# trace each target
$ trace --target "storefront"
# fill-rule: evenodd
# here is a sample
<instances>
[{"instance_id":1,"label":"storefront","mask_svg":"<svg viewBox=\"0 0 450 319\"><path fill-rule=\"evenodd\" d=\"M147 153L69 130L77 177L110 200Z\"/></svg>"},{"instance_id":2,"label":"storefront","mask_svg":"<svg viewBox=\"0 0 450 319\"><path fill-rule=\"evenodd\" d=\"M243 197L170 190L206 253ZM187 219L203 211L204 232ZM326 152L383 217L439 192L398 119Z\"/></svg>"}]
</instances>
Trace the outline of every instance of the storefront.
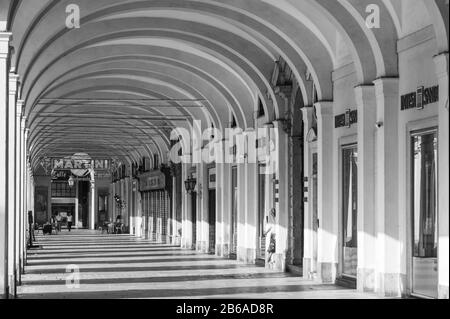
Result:
<instances>
[{"instance_id":1,"label":"storefront","mask_svg":"<svg viewBox=\"0 0 450 319\"><path fill-rule=\"evenodd\" d=\"M215 254L216 248L216 170L215 166L208 167L208 215L209 237L209 243L208 248L209 246L208 253L211 254Z\"/></svg>"},{"instance_id":2,"label":"storefront","mask_svg":"<svg viewBox=\"0 0 450 319\"><path fill-rule=\"evenodd\" d=\"M237 230L238 224L237 220L238 216L238 194L239 190L238 187L238 183L237 166L233 166L231 170L231 222L230 241L231 239L230 248L230 253L229 255L230 259L237 259L237 243L238 239L237 238L238 234Z\"/></svg>"},{"instance_id":3,"label":"storefront","mask_svg":"<svg viewBox=\"0 0 450 319\"><path fill-rule=\"evenodd\" d=\"M142 203L142 212L143 216L145 237L160 242L168 242L169 217L171 208L170 195L171 194L170 183L166 183L167 178L165 173L159 170L155 170L143 174L139 176L140 185L139 189L141 193Z\"/></svg>"},{"instance_id":4,"label":"storefront","mask_svg":"<svg viewBox=\"0 0 450 319\"><path fill-rule=\"evenodd\" d=\"M266 176L265 171L266 165L261 162L258 166L258 204L257 227L257 236L256 240L257 244L256 255L256 264L261 265L265 265L266 247L265 225L266 203Z\"/></svg>"}]
</instances>

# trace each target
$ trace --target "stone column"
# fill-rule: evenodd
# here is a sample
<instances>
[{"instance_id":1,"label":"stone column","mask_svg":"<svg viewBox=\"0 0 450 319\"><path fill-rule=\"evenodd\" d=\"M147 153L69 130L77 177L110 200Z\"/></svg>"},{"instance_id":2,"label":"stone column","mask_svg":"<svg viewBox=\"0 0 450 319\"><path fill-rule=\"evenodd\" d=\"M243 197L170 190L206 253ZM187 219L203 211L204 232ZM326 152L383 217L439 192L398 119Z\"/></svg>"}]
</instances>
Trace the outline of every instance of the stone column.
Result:
<instances>
[{"instance_id":1,"label":"stone column","mask_svg":"<svg viewBox=\"0 0 450 319\"><path fill-rule=\"evenodd\" d=\"M275 148L271 154L271 161L275 161L273 166L271 163L271 166L276 169L274 173L275 177L275 185L274 189L275 201L274 206L276 210L276 225L275 229L276 239L276 251L274 255L275 265L274 264L275 269L282 271L286 271L286 258L288 250L288 238L289 216L289 177L288 140L288 135L284 128L284 120L277 120L273 122L273 128L270 134L270 139L274 142Z\"/></svg>"},{"instance_id":2,"label":"stone column","mask_svg":"<svg viewBox=\"0 0 450 319\"><path fill-rule=\"evenodd\" d=\"M20 268L23 273L24 269L25 262L24 262L26 247L25 235L26 229L27 220L25 203L26 199L26 193L25 189L26 185L26 136L27 132L26 125L26 120L22 115L21 122L21 135L20 166L20 211L22 223L20 229L20 255L21 263Z\"/></svg>"},{"instance_id":3,"label":"stone column","mask_svg":"<svg viewBox=\"0 0 450 319\"><path fill-rule=\"evenodd\" d=\"M224 215L223 208L223 178L224 164L224 160L221 153L223 146L221 142L216 142L214 146L215 147L216 163L216 245L215 254L218 256L222 256L223 238L223 213Z\"/></svg>"},{"instance_id":4,"label":"stone column","mask_svg":"<svg viewBox=\"0 0 450 319\"><path fill-rule=\"evenodd\" d=\"M254 129L247 129L244 133L246 140L246 152L244 174L246 201L244 203L245 225L245 232L244 236L245 244L245 258L242 260L247 263L255 263L256 257L256 244L259 239L257 234L258 208L258 164L256 156L256 132ZM250 156L253 151L255 156Z\"/></svg>"},{"instance_id":5,"label":"stone column","mask_svg":"<svg viewBox=\"0 0 450 319\"><path fill-rule=\"evenodd\" d=\"M9 73L9 100L7 114L7 160L8 164L7 168L8 178L7 184L8 202L8 255L9 291L10 296L14 296L15 292L16 278L15 279L16 267L15 261L16 259L16 229L17 217L16 198L16 163L15 159L16 147L16 104L17 98L18 76L13 73Z\"/></svg>"},{"instance_id":6,"label":"stone column","mask_svg":"<svg viewBox=\"0 0 450 319\"><path fill-rule=\"evenodd\" d=\"M376 218L376 225L377 241L375 254L377 263L376 271L375 292L385 296L401 296L402 287L406 287L406 276L401 273L401 262L402 250L399 229L399 192L398 188L399 176L399 148L398 129L399 107L399 78L381 78L374 81L375 86L377 110L376 121L383 124L377 129L375 149L376 156L375 207L377 213Z\"/></svg>"},{"instance_id":7,"label":"stone column","mask_svg":"<svg viewBox=\"0 0 450 319\"><path fill-rule=\"evenodd\" d=\"M193 244L192 219L192 207L191 194L187 192L185 186L185 182L190 176L190 166L189 161L190 155L184 155L182 162L182 195L183 199L182 212L182 233L181 244L182 248L187 249L191 249Z\"/></svg>"},{"instance_id":8,"label":"stone column","mask_svg":"<svg viewBox=\"0 0 450 319\"><path fill-rule=\"evenodd\" d=\"M0 298L7 298L8 294L8 209L8 188L7 181L8 162L7 153L8 119L7 115L8 105L8 83L9 61L9 43L11 35L12 34L0 32Z\"/></svg>"},{"instance_id":9,"label":"stone column","mask_svg":"<svg viewBox=\"0 0 450 319\"><path fill-rule=\"evenodd\" d=\"M176 245L181 245L181 238L179 232L180 227L181 229L181 220L180 218L182 206L182 196L183 188L181 174L181 165L177 164L173 164L172 169L172 235L172 240L171 244Z\"/></svg>"},{"instance_id":10,"label":"stone column","mask_svg":"<svg viewBox=\"0 0 450 319\"><path fill-rule=\"evenodd\" d=\"M24 217L24 221L23 242L22 261L23 259L22 271L24 271L25 266L27 262L27 255L26 250L28 242L27 241L27 235L29 234L28 211L34 209L31 205L30 197L31 189L31 179L29 167L28 154L28 143L29 129L25 127L24 140L24 205L23 203L24 209L23 215Z\"/></svg>"},{"instance_id":11,"label":"stone column","mask_svg":"<svg viewBox=\"0 0 450 319\"><path fill-rule=\"evenodd\" d=\"M74 224L74 228L78 229L79 213L79 185L78 181L75 181L75 209Z\"/></svg>"},{"instance_id":12,"label":"stone column","mask_svg":"<svg viewBox=\"0 0 450 319\"><path fill-rule=\"evenodd\" d=\"M375 215L375 144L376 103L375 88L372 84L355 87L355 93L358 115L358 204L358 218L357 222L358 234L358 243L357 248L358 252L357 289L360 291L369 291L373 292L375 288L375 275L376 259L374 254L376 243L376 235L375 228L376 224Z\"/></svg>"},{"instance_id":13,"label":"stone column","mask_svg":"<svg viewBox=\"0 0 450 319\"><path fill-rule=\"evenodd\" d=\"M224 155L226 150L225 147L225 139L217 143L218 152L224 152L220 155L218 155L219 159L216 163L216 198L217 200L216 205L217 221L216 250L216 254L221 257L228 258L230 254L230 247L231 239L230 235L231 227L231 198L232 194L231 189L231 164L227 162Z\"/></svg>"},{"instance_id":14,"label":"stone column","mask_svg":"<svg viewBox=\"0 0 450 319\"><path fill-rule=\"evenodd\" d=\"M449 92L448 88L449 84L449 53L442 53L434 58L439 86L439 107L438 154L438 214L439 228L438 232L439 236L438 247L438 280L439 284L438 289L438 297L444 299L449 299L449 208L449 198L448 194L449 188Z\"/></svg>"},{"instance_id":15,"label":"stone column","mask_svg":"<svg viewBox=\"0 0 450 319\"><path fill-rule=\"evenodd\" d=\"M93 181L91 181L90 188L90 193L89 200L90 198L89 217L89 229L94 230L95 228L95 211L96 213L95 200L96 195L95 182Z\"/></svg>"},{"instance_id":16,"label":"stone column","mask_svg":"<svg viewBox=\"0 0 450 319\"><path fill-rule=\"evenodd\" d=\"M246 240L246 233L247 229L246 224L246 203L249 199L249 195L246 191L246 162L244 153L245 145L245 136L241 133L235 135L236 141L236 146L237 152L236 156L237 170L237 186L238 190L237 199L237 250L236 254L238 260L242 261L246 260L247 245Z\"/></svg>"},{"instance_id":17,"label":"stone column","mask_svg":"<svg viewBox=\"0 0 450 319\"><path fill-rule=\"evenodd\" d=\"M15 158L16 166L15 177L16 199L15 197L16 212L15 212L17 220L16 227L16 240L15 238L16 246L15 244L16 256L15 260L16 268L16 279L18 284L21 285L21 257L20 253L21 249L21 235L23 221L22 220L21 193L21 154L22 142L21 138L22 134L21 123L22 112L22 108L24 104L24 101L18 99L16 106L16 139Z\"/></svg>"},{"instance_id":18,"label":"stone column","mask_svg":"<svg viewBox=\"0 0 450 319\"><path fill-rule=\"evenodd\" d=\"M318 217L319 221L318 234L318 263L317 268L319 281L326 283L334 282L336 278L338 258L338 219L336 207L333 207L333 199L334 195L333 186L333 177L334 179L333 165L336 160L334 157L334 149L336 146L333 142L334 123L333 114L333 102L329 101L323 101L315 104L318 120L318 198Z\"/></svg>"},{"instance_id":19,"label":"stone column","mask_svg":"<svg viewBox=\"0 0 450 319\"><path fill-rule=\"evenodd\" d=\"M312 187L312 183L310 173L310 150L308 136L309 131L312 127L313 107L305 107L301 109L302 111L303 124L304 132L304 148L303 163L304 175L306 178L304 181L304 187L308 190L304 192L304 197L307 200L303 202L304 210L304 234L303 277L305 278L312 279L311 273L315 267L313 264L314 260L314 226L312 200L313 200Z\"/></svg>"},{"instance_id":20,"label":"stone column","mask_svg":"<svg viewBox=\"0 0 450 319\"><path fill-rule=\"evenodd\" d=\"M198 196L198 206L197 233L197 250L206 253L208 252L209 240L209 226L208 203L208 167L203 161L199 164L197 164L197 184L196 186L198 190L197 194Z\"/></svg>"}]
</instances>

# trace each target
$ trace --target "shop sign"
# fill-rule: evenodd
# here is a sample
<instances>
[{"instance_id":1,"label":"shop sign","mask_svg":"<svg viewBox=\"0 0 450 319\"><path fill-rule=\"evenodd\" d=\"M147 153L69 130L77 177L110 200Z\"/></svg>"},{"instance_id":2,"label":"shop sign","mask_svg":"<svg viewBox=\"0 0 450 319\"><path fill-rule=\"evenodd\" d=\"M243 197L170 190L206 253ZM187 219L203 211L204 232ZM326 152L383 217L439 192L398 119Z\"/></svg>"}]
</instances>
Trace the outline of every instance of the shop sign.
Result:
<instances>
[{"instance_id":1,"label":"shop sign","mask_svg":"<svg viewBox=\"0 0 450 319\"><path fill-rule=\"evenodd\" d=\"M423 109L425 105L437 102L439 99L439 86L435 86L427 88L424 88L424 85L417 88L416 92L409 93L401 96L401 111L406 110L414 108L419 109Z\"/></svg>"},{"instance_id":2,"label":"shop sign","mask_svg":"<svg viewBox=\"0 0 450 319\"><path fill-rule=\"evenodd\" d=\"M52 158L51 162L53 170L66 170L79 169L86 170L90 169L99 170L110 170L110 161L105 159L97 159L93 160L81 159L73 159L69 158L65 159Z\"/></svg>"},{"instance_id":3,"label":"shop sign","mask_svg":"<svg viewBox=\"0 0 450 319\"><path fill-rule=\"evenodd\" d=\"M164 189L166 185L165 184L165 174L160 171L153 171L148 173L144 174L139 177L140 181L140 191L146 191Z\"/></svg>"},{"instance_id":4,"label":"shop sign","mask_svg":"<svg viewBox=\"0 0 450 319\"><path fill-rule=\"evenodd\" d=\"M357 110L352 110L348 109L345 113L335 116L335 128L345 127L349 127L353 124L357 123Z\"/></svg>"}]
</instances>

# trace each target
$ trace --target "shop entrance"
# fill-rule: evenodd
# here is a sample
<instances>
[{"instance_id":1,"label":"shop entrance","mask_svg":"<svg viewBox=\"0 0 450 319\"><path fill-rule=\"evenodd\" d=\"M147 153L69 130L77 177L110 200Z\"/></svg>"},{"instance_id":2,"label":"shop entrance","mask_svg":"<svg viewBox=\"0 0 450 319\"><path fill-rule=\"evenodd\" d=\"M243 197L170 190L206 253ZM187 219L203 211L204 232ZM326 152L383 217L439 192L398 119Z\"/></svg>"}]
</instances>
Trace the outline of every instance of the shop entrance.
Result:
<instances>
[{"instance_id":1,"label":"shop entrance","mask_svg":"<svg viewBox=\"0 0 450 319\"><path fill-rule=\"evenodd\" d=\"M71 216L75 216L75 204L73 203L64 203L62 204L52 204L52 216L54 216L59 215L61 218L63 228L67 226L67 218L70 214Z\"/></svg>"},{"instance_id":2,"label":"shop entrance","mask_svg":"<svg viewBox=\"0 0 450 319\"><path fill-rule=\"evenodd\" d=\"M342 225L341 240L342 244L341 257L341 271L344 279L351 279L352 283L356 283L357 269L357 214L358 210L357 205L357 145L353 143L352 145L344 146L342 150Z\"/></svg>"},{"instance_id":3,"label":"shop entrance","mask_svg":"<svg viewBox=\"0 0 450 319\"><path fill-rule=\"evenodd\" d=\"M319 225L318 212L318 153L314 152L312 155L312 170L311 174L312 182L311 180L312 188L312 230L313 230L312 234L313 256L313 261L311 267L311 275L310 273L311 278L316 278L317 274L318 250L318 229Z\"/></svg>"},{"instance_id":4,"label":"shop entrance","mask_svg":"<svg viewBox=\"0 0 450 319\"><path fill-rule=\"evenodd\" d=\"M266 188L266 177L265 173L266 165L264 164L259 164L258 171L258 203L257 236L257 249L256 264L261 265L265 265L265 260L266 240L264 222L264 218L266 210L266 204L265 202L266 198L265 194Z\"/></svg>"},{"instance_id":5,"label":"shop entrance","mask_svg":"<svg viewBox=\"0 0 450 319\"><path fill-rule=\"evenodd\" d=\"M208 209L209 217L208 215L209 227L209 254L215 254L216 236L216 193L215 189L210 189L208 193Z\"/></svg>"},{"instance_id":6,"label":"shop entrance","mask_svg":"<svg viewBox=\"0 0 450 319\"><path fill-rule=\"evenodd\" d=\"M412 257L412 293L423 296L437 298L438 296L438 260L437 256L438 244L437 192L437 132L433 129L432 131L420 132L413 134L411 139L412 159L412 210L411 217L413 246Z\"/></svg>"},{"instance_id":7,"label":"shop entrance","mask_svg":"<svg viewBox=\"0 0 450 319\"><path fill-rule=\"evenodd\" d=\"M237 167L233 167L232 170L232 186L231 184L232 198L231 231L230 236L231 234L231 240L230 259L237 259L237 198L238 194L237 179Z\"/></svg>"},{"instance_id":8,"label":"shop entrance","mask_svg":"<svg viewBox=\"0 0 450 319\"><path fill-rule=\"evenodd\" d=\"M197 192L192 192L191 195L191 200L192 224L192 249L196 250L197 237L197 233L196 229L197 223Z\"/></svg>"}]
</instances>

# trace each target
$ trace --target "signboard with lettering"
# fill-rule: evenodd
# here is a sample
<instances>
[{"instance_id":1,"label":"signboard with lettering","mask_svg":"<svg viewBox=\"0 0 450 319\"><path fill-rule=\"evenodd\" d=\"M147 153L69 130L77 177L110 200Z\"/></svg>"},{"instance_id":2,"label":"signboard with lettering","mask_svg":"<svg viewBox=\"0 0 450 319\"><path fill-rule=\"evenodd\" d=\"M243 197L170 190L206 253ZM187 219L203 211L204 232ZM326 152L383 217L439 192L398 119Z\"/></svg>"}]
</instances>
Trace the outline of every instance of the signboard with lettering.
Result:
<instances>
[{"instance_id":1,"label":"signboard with lettering","mask_svg":"<svg viewBox=\"0 0 450 319\"><path fill-rule=\"evenodd\" d=\"M146 191L163 189L166 187L166 183L165 174L158 170L154 170L156 171L151 171L143 174L139 176L140 185L139 190L142 191Z\"/></svg>"},{"instance_id":2,"label":"signboard with lettering","mask_svg":"<svg viewBox=\"0 0 450 319\"><path fill-rule=\"evenodd\" d=\"M94 159L90 160L84 159L79 159L65 158L67 159L52 158L51 160L52 170L68 170L79 169L86 170L90 169L99 170L110 170L111 166L110 160L106 159Z\"/></svg>"},{"instance_id":3,"label":"signboard with lettering","mask_svg":"<svg viewBox=\"0 0 450 319\"><path fill-rule=\"evenodd\" d=\"M419 109L424 109L425 105L437 102L439 99L439 86L435 86L427 88L421 86L417 88L416 92L409 93L401 96L401 111L406 110L414 108Z\"/></svg>"},{"instance_id":4,"label":"signboard with lettering","mask_svg":"<svg viewBox=\"0 0 450 319\"><path fill-rule=\"evenodd\" d=\"M353 124L357 123L357 110L352 110L348 109L345 113L335 116L335 128L345 127L349 127Z\"/></svg>"}]
</instances>

